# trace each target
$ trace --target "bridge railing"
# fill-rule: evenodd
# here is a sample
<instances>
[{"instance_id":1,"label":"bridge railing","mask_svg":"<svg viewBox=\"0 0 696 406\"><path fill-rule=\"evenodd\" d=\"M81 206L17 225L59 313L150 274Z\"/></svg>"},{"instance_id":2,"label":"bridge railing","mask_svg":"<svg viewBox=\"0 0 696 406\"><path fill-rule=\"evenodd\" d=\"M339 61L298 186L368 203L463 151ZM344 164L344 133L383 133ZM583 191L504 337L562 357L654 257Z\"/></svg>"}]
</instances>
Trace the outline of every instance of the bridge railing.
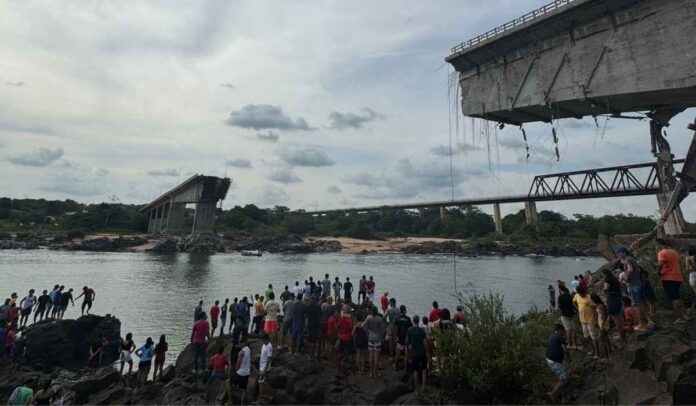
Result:
<instances>
[{"instance_id":1,"label":"bridge railing","mask_svg":"<svg viewBox=\"0 0 696 406\"><path fill-rule=\"evenodd\" d=\"M505 32L539 17L544 15L549 12L565 6L577 0L556 0L547 4L524 15L486 32L465 42L459 44L451 48L451 53L453 54L501 34Z\"/></svg>"},{"instance_id":2,"label":"bridge railing","mask_svg":"<svg viewBox=\"0 0 696 406\"><path fill-rule=\"evenodd\" d=\"M597 169L535 176L528 194L529 198L548 198L568 196L587 196L639 191L656 191L660 189L657 162ZM674 164L684 163L683 159L673 160Z\"/></svg>"}]
</instances>

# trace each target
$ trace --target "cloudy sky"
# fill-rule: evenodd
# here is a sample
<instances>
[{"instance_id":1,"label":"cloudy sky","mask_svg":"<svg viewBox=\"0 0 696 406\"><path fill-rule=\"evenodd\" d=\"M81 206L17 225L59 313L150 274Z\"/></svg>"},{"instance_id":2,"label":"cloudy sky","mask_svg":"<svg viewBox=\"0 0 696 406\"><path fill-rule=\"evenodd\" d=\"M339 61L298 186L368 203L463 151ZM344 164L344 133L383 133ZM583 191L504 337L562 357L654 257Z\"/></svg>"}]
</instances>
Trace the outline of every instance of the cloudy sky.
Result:
<instances>
[{"instance_id":1,"label":"cloudy sky","mask_svg":"<svg viewBox=\"0 0 696 406\"><path fill-rule=\"evenodd\" d=\"M2 1L0 20L0 196L107 201L114 194L121 202L144 203L194 173L233 177L233 184L224 207L249 203L311 209L450 199L452 192L459 198L527 193L534 174L651 161L647 122L598 119L598 128L593 121L563 120L559 124L561 162L555 162L549 125L526 125L531 149L528 161L518 128L497 129L450 112L452 98L448 86L449 67L443 60L450 47L545 3L539 0L478 1L405 2L401 1L294 1L290 2L176 1ZM657 213L654 198L642 198L546 203L538 206L567 213ZM670 131L674 154L684 156L689 138L685 128L694 110L678 115ZM453 183L450 177L450 136L453 144ZM521 207L506 205L504 212L518 211ZM689 220L696 211L686 209Z\"/></svg>"}]
</instances>

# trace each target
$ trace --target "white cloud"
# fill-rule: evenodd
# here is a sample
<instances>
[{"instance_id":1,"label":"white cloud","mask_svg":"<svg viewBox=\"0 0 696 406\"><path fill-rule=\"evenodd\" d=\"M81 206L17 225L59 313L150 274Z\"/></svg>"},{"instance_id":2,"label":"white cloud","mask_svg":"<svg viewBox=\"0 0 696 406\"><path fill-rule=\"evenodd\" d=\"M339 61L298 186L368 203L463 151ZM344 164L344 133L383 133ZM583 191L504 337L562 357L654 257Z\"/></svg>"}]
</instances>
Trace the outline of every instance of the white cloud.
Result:
<instances>
[{"instance_id":1,"label":"white cloud","mask_svg":"<svg viewBox=\"0 0 696 406\"><path fill-rule=\"evenodd\" d=\"M231 126L257 130L272 129L284 131L310 131L314 129L309 125L305 119L301 117L294 119L284 114L281 107L266 104L260 105L250 104L243 107L238 111L233 111L227 121L227 124Z\"/></svg>"},{"instance_id":2,"label":"white cloud","mask_svg":"<svg viewBox=\"0 0 696 406\"><path fill-rule=\"evenodd\" d=\"M269 174L268 179L275 182L286 184L297 183L303 181L299 177L292 173L291 169L279 169L273 171Z\"/></svg>"}]
</instances>

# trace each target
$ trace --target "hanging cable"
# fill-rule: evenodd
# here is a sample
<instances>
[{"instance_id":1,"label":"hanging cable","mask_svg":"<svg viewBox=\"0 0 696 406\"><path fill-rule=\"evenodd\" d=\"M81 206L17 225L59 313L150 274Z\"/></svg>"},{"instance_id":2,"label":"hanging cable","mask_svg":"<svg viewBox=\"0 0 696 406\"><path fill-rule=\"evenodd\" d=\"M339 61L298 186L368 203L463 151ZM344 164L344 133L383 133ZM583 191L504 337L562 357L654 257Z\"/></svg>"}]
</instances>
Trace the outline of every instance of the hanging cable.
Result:
<instances>
[{"instance_id":1,"label":"hanging cable","mask_svg":"<svg viewBox=\"0 0 696 406\"><path fill-rule=\"evenodd\" d=\"M523 138L525 144L526 154L526 160L528 161L530 157L530 150L529 146L525 129L523 128L523 124L520 124L519 127L520 131L521 130Z\"/></svg>"}]
</instances>

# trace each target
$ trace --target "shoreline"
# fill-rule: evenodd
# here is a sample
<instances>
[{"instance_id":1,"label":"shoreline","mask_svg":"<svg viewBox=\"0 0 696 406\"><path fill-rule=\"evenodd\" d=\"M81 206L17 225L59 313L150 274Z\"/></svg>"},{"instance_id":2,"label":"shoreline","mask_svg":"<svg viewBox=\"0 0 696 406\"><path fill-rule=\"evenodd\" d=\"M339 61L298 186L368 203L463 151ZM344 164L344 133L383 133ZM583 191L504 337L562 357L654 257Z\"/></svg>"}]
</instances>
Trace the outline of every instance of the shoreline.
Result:
<instances>
[{"instance_id":1,"label":"shoreline","mask_svg":"<svg viewBox=\"0 0 696 406\"><path fill-rule=\"evenodd\" d=\"M600 255L595 243L579 241L558 241L530 242L516 244L505 241L454 239L435 237L397 237L370 240L347 237L302 236L290 235L260 236L241 233L227 233L197 238L135 234L125 235L105 233L97 233L69 240L63 238L43 237L16 238L0 240L0 252L4 249L42 249L77 251L108 252L187 252L207 253L255 251L262 253L340 253L357 255L380 254L416 254L420 255L435 254L455 254L459 257L497 256L564 257L594 257Z\"/></svg>"}]
</instances>

